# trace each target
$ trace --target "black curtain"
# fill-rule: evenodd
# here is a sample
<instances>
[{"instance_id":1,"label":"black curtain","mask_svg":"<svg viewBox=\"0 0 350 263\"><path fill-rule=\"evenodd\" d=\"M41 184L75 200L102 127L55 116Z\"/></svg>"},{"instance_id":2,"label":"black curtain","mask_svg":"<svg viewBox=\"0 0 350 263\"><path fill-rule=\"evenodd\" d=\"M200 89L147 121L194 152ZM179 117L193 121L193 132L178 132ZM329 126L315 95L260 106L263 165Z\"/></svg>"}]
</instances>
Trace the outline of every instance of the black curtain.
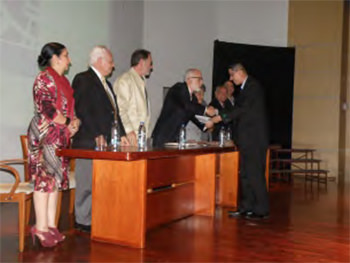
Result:
<instances>
[{"instance_id":1,"label":"black curtain","mask_svg":"<svg viewBox=\"0 0 350 263\"><path fill-rule=\"evenodd\" d=\"M286 148L291 148L292 130L293 98L294 72L295 48L275 47L252 45L223 42L216 39L214 43L213 83L213 89L212 98L214 94L215 87L222 84L229 79L228 70L229 65L239 62L243 64L247 70L248 74L257 79L262 85L265 90L267 110L269 119L270 139L270 144L280 144ZM235 95L239 94L239 88L235 87Z\"/></svg>"}]
</instances>

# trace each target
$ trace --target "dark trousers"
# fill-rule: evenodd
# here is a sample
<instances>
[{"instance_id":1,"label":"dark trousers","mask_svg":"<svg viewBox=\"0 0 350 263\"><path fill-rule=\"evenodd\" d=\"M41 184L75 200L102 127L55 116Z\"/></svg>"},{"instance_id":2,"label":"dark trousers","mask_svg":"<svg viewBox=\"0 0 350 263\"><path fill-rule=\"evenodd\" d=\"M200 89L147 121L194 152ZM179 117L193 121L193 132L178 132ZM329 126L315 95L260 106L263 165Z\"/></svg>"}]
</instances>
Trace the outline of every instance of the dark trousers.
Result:
<instances>
[{"instance_id":1,"label":"dark trousers","mask_svg":"<svg viewBox=\"0 0 350 263\"><path fill-rule=\"evenodd\" d=\"M265 171L266 163L266 153L267 149L263 147L243 147L239 148L240 154L240 190L239 211L251 211L255 213L260 215L264 215L269 214L269 201L268 194L266 186Z\"/></svg>"}]
</instances>

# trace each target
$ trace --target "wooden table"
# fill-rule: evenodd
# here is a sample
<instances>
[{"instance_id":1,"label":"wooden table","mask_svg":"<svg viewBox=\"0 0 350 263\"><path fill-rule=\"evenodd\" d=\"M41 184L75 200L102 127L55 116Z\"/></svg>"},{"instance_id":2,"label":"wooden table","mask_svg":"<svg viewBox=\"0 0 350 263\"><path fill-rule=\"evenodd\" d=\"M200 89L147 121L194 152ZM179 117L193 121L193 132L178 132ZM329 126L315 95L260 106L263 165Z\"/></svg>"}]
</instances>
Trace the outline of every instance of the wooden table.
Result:
<instances>
[{"instance_id":1,"label":"wooden table","mask_svg":"<svg viewBox=\"0 0 350 263\"><path fill-rule=\"evenodd\" d=\"M91 239L139 248L145 247L145 236L148 229L188 216L195 214L199 215L214 216L215 208L216 181L219 181L219 203L223 205L237 206L238 173L238 152L232 147L197 146L186 149L169 148L140 150L135 147L122 147L116 151L98 151L78 149L67 149L57 151L57 155L74 158L93 159L92 204L92 226ZM219 173L219 180L215 178Z\"/></svg>"}]
</instances>

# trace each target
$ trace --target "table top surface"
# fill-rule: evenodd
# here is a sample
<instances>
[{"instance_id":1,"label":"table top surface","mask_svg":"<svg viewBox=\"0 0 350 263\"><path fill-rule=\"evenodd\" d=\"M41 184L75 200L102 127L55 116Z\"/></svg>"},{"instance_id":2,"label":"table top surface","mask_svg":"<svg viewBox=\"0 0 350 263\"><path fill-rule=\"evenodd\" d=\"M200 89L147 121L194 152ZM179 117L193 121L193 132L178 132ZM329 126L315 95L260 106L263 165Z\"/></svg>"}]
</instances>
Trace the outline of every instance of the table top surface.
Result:
<instances>
[{"instance_id":1,"label":"table top surface","mask_svg":"<svg viewBox=\"0 0 350 263\"><path fill-rule=\"evenodd\" d=\"M151 147L149 146L145 148L141 149L137 147L131 146L121 146L116 149L112 149L109 147L100 150L84 149L66 149L56 150L56 154L59 156L63 156L72 158L85 159L99 159L120 160L129 161L145 159L149 159L166 158L187 155L197 155L215 153L220 153L231 152L236 151L236 147L232 144L229 143L223 146L219 146L217 142L213 142L211 143L191 144L187 144L185 147L181 147L173 145L168 147L158 148Z\"/></svg>"}]
</instances>

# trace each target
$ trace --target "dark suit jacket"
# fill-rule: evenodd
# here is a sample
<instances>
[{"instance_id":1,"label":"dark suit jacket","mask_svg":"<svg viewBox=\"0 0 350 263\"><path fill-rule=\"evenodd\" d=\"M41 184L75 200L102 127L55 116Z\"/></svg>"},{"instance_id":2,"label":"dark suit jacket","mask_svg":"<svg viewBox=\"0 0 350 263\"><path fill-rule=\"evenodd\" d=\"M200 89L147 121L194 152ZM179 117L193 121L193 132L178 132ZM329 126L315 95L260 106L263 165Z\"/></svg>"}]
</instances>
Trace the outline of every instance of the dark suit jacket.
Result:
<instances>
[{"instance_id":1,"label":"dark suit jacket","mask_svg":"<svg viewBox=\"0 0 350 263\"><path fill-rule=\"evenodd\" d=\"M225 101L223 107L220 103L216 98L213 98L209 105L214 107L214 108L218 109L220 115L223 111L229 111L233 109L233 105L231 103L228 99ZM212 133L212 137L214 141L218 141L219 139L219 134L221 127L224 127L225 129L230 128L232 133L233 131L233 127L232 122L227 123L221 122L214 125L214 129Z\"/></svg>"},{"instance_id":2,"label":"dark suit jacket","mask_svg":"<svg viewBox=\"0 0 350 263\"><path fill-rule=\"evenodd\" d=\"M75 106L76 115L81 121L81 125L79 130L73 138L72 148L86 148L91 149L95 148L95 137L102 135L106 136L108 144L111 136L111 127L114 120L114 109L99 78L93 70L90 67L87 71L77 74L74 79L72 85L74 90ZM118 113L117 118L121 136L125 135L124 128ZM112 93L115 97L111 84L107 81L109 87Z\"/></svg>"},{"instance_id":3,"label":"dark suit jacket","mask_svg":"<svg viewBox=\"0 0 350 263\"><path fill-rule=\"evenodd\" d=\"M163 146L164 143L178 141L178 137L181 126L183 124L187 125L188 121L191 120L201 129L203 129L204 125L199 123L195 116L196 115L203 115L205 111L205 106L198 103L196 96L192 95L192 102L191 100L188 88L186 83L177 83L172 87L170 88L165 98L161 112L154 129L152 134L153 140L153 145L159 147Z\"/></svg>"},{"instance_id":4,"label":"dark suit jacket","mask_svg":"<svg viewBox=\"0 0 350 263\"><path fill-rule=\"evenodd\" d=\"M232 110L223 112L220 114L224 122L227 123L232 120L236 120L236 127L237 131L235 134L235 142L239 148L255 148L253 147L266 148L268 145L268 140L267 117L266 113L264 92L260 84L252 77L248 76L244 87L240 94L235 100L235 104Z\"/></svg>"}]
</instances>

